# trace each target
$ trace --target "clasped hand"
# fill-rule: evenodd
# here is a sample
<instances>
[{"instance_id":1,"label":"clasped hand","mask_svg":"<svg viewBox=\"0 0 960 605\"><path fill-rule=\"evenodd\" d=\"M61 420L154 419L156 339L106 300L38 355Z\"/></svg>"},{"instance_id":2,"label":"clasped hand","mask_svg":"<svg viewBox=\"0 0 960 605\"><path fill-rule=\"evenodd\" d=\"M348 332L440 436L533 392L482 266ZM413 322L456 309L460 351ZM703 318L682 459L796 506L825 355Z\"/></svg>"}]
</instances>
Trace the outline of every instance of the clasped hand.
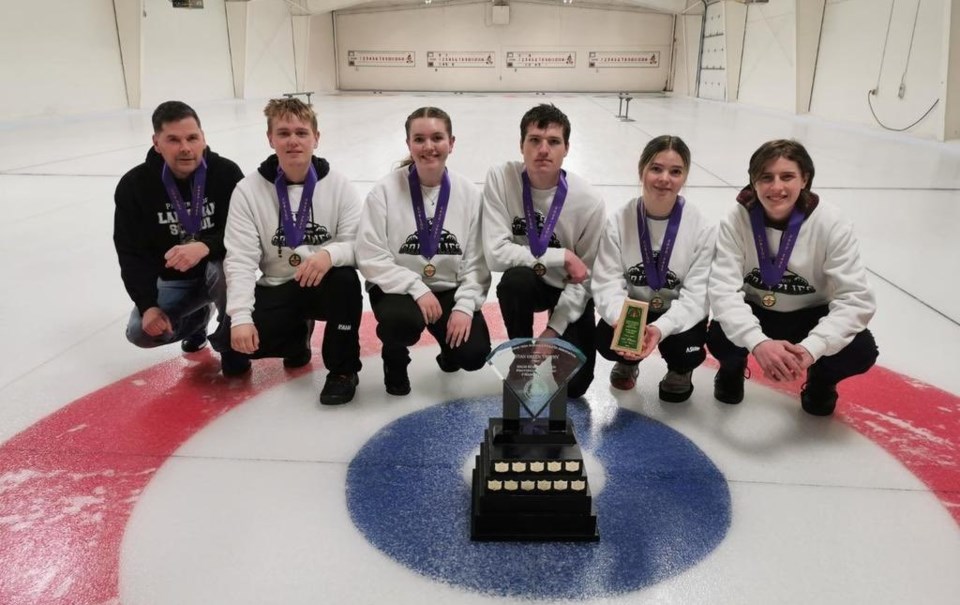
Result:
<instances>
[{"instance_id":1,"label":"clasped hand","mask_svg":"<svg viewBox=\"0 0 960 605\"><path fill-rule=\"evenodd\" d=\"M789 382L802 378L807 370L814 362L810 353L802 346L794 344L784 340L776 340L770 339L762 342L754 348L753 354L767 378L777 382Z\"/></svg>"}]
</instances>

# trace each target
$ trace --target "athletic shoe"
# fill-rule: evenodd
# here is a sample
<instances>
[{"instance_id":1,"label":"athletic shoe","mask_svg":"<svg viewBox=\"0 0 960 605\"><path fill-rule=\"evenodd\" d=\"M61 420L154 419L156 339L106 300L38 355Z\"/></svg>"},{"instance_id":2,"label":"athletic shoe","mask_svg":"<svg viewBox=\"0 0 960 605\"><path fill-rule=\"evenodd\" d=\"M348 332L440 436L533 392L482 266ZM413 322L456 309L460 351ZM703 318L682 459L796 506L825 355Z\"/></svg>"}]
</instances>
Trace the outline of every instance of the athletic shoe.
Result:
<instances>
[{"instance_id":1,"label":"athletic shoe","mask_svg":"<svg viewBox=\"0 0 960 605\"><path fill-rule=\"evenodd\" d=\"M443 372L448 373L453 373L458 371L462 368L454 362L455 361L448 359L442 352L436 356L436 361L439 367Z\"/></svg>"},{"instance_id":2,"label":"athletic shoe","mask_svg":"<svg viewBox=\"0 0 960 605\"><path fill-rule=\"evenodd\" d=\"M835 385L821 383L817 381L809 381L802 388L800 396L802 409L809 414L817 416L829 416L833 414L835 410L838 398L838 394Z\"/></svg>"},{"instance_id":3,"label":"athletic shoe","mask_svg":"<svg viewBox=\"0 0 960 605\"><path fill-rule=\"evenodd\" d=\"M636 384L636 378L639 372L639 368L638 364L630 365L620 362L616 362L610 373L610 382L613 387L620 390L632 390Z\"/></svg>"},{"instance_id":4,"label":"athletic shoe","mask_svg":"<svg viewBox=\"0 0 960 605\"><path fill-rule=\"evenodd\" d=\"M185 353L194 353L199 351L205 347L207 343L207 335L205 329L201 329L181 341L181 350Z\"/></svg>"},{"instance_id":5,"label":"athletic shoe","mask_svg":"<svg viewBox=\"0 0 960 605\"><path fill-rule=\"evenodd\" d=\"M221 353L221 371L225 377L239 377L249 372L251 367L251 360L244 355L231 350L226 352Z\"/></svg>"},{"instance_id":6,"label":"athletic shoe","mask_svg":"<svg viewBox=\"0 0 960 605\"><path fill-rule=\"evenodd\" d=\"M732 362L722 363L714 379L714 398L724 403L731 404L737 404L741 403L744 397L744 382L747 371L746 364L746 358Z\"/></svg>"},{"instance_id":7,"label":"athletic shoe","mask_svg":"<svg viewBox=\"0 0 960 605\"><path fill-rule=\"evenodd\" d=\"M348 403L353 399L358 383L358 376L355 372L348 374L328 374L326 381L319 398L321 404L326 405L340 405Z\"/></svg>"},{"instance_id":8,"label":"athletic shoe","mask_svg":"<svg viewBox=\"0 0 960 605\"><path fill-rule=\"evenodd\" d=\"M384 368L384 380L386 393L397 396L404 396L410 393L411 388L406 366L395 368L391 368L385 365Z\"/></svg>"},{"instance_id":9,"label":"athletic shoe","mask_svg":"<svg viewBox=\"0 0 960 605\"><path fill-rule=\"evenodd\" d=\"M659 397L662 401L677 403L685 401L690 397L693 391L693 387L691 379L692 375L692 369L691 371L683 372L668 371L659 384Z\"/></svg>"}]
</instances>

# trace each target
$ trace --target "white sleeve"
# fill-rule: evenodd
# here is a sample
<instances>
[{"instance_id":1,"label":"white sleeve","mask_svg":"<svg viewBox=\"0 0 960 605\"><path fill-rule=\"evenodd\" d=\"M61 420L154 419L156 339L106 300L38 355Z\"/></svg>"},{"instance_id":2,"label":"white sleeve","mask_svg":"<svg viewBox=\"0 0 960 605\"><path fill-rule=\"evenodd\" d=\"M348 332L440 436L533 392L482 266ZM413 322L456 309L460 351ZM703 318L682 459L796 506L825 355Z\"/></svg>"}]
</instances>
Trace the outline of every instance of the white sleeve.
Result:
<instances>
[{"instance_id":1,"label":"white sleeve","mask_svg":"<svg viewBox=\"0 0 960 605\"><path fill-rule=\"evenodd\" d=\"M601 318L608 324L612 326L617 323L624 302L627 298L628 287L622 266L622 254L619 227L619 214L615 214L608 219L601 237L597 255L593 267L591 286L597 310Z\"/></svg>"},{"instance_id":2,"label":"white sleeve","mask_svg":"<svg viewBox=\"0 0 960 605\"><path fill-rule=\"evenodd\" d=\"M548 322L548 326L562 334L570 324L580 319L591 296L591 280L589 276L586 281L580 284L567 284L560 297ZM589 215L585 217L585 226L572 251L585 263L589 272L595 261L605 221L605 207L601 199L593 208L589 210ZM564 249L558 249L562 253Z\"/></svg>"},{"instance_id":3,"label":"white sleeve","mask_svg":"<svg viewBox=\"0 0 960 605\"><path fill-rule=\"evenodd\" d=\"M409 294L415 299L430 291L429 287L424 283L418 274L396 263L394 256L390 251L387 230L387 213L384 186L377 183L368 195L364 205L356 237L356 262L361 273L366 280L378 286L386 293L395 294Z\"/></svg>"},{"instance_id":4,"label":"white sleeve","mask_svg":"<svg viewBox=\"0 0 960 605\"><path fill-rule=\"evenodd\" d=\"M330 255L333 266L356 266L355 242L362 212L363 203L359 193L354 185L346 179L339 193L336 238L323 247Z\"/></svg>"},{"instance_id":5,"label":"white sleeve","mask_svg":"<svg viewBox=\"0 0 960 605\"><path fill-rule=\"evenodd\" d=\"M482 219L482 211L480 200L474 206L477 211L473 213L469 225L467 249L461 260L461 270L459 274L459 285L455 297L454 310L459 310L471 315L482 307L491 283L491 273L487 265L483 250L481 231ZM470 183L469 187L473 189L474 185Z\"/></svg>"},{"instance_id":6,"label":"white sleeve","mask_svg":"<svg viewBox=\"0 0 960 605\"><path fill-rule=\"evenodd\" d=\"M672 303L668 311L650 325L656 325L661 332L663 338L691 329L705 318L709 311L707 291L716 242L716 229L709 225L703 225L696 234L695 241L694 259L684 278L678 299Z\"/></svg>"},{"instance_id":7,"label":"white sleeve","mask_svg":"<svg viewBox=\"0 0 960 605\"><path fill-rule=\"evenodd\" d=\"M755 346L768 338L763 333L758 320L745 300L743 289L744 268L746 261L746 246L753 242L745 242L735 225L735 213L731 213L720 223L717 235L716 251L709 278L708 292L710 308L714 319L719 322L725 334L730 341L738 346L745 347L752 352Z\"/></svg>"},{"instance_id":8,"label":"white sleeve","mask_svg":"<svg viewBox=\"0 0 960 605\"><path fill-rule=\"evenodd\" d=\"M800 344L807 349L815 360L825 355L834 355L850 343L857 334L866 328L875 311L875 297L867 282L865 269L862 264L859 252L859 246L850 223L838 222L831 227L826 248L823 269L831 289L828 315L824 316Z\"/></svg>"},{"instance_id":9,"label":"white sleeve","mask_svg":"<svg viewBox=\"0 0 960 605\"><path fill-rule=\"evenodd\" d=\"M483 223L482 235L484 251L490 270L504 272L511 268L519 266L533 267L538 261L547 267L562 267L564 263L564 249L549 248L539 260L533 255L528 246L517 244L512 241L512 222L507 203L503 196L507 194L508 188L503 171L495 167L489 170L486 179L483 196L483 207L482 211Z\"/></svg>"},{"instance_id":10,"label":"white sleeve","mask_svg":"<svg viewBox=\"0 0 960 605\"><path fill-rule=\"evenodd\" d=\"M232 195L224 235L226 254L223 265L227 286L227 313L231 319L231 324L235 326L253 323L252 314L255 298L256 275L262 255L262 248L251 202L242 187L236 187Z\"/></svg>"}]
</instances>

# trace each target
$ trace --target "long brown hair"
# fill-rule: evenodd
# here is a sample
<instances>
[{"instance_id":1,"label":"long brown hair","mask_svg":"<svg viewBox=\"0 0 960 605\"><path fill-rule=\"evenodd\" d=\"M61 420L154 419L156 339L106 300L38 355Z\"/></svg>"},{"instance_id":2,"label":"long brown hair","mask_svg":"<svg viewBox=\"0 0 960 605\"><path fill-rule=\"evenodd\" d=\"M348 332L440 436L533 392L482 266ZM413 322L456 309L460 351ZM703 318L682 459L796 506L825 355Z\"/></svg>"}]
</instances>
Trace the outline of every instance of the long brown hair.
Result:
<instances>
[{"instance_id":1,"label":"long brown hair","mask_svg":"<svg viewBox=\"0 0 960 605\"><path fill-rule=\"evenodd\" d=\"M411 124L415 119L424 118L436 118L442 120L446 127L447 134L449 138L453 137L451 117L444 111L436 107L426 106L417 109L407 117L404 126L407 140L409 141ZM400 164L400 168L404 168L414 163L412 156L408 155Z\"/></svg>"}]
</instances>

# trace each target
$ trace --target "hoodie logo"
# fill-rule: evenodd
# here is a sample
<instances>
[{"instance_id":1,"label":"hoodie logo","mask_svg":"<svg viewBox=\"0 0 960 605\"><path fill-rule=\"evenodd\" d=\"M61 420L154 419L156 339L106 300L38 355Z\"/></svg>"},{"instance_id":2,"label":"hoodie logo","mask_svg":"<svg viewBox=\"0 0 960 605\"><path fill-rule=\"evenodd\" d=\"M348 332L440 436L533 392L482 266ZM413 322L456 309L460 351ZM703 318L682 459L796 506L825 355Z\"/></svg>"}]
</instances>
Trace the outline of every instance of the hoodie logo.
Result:
<instances>
[{"instance_id":1,"label":"hoodie logo","mask_svg":"<svg viewBox=\"0 0 960 605\"><path fill-rule=\"evenodd\" d=\"M306 224L302 245L308 245L319 246L333 238L326 227L317 224L311 221ZM286 246L285 238L282 227L278 227L270 243L276 247L282 247Z\"/></svg>"},{"instance_id":2,"label":"hoodie logo","mask_svg":"<svg viewBox=\"0 0 960 605\"><path fill-rule=\"evenodd\" d=\"M512 222L512 232L514 236L528 236L528 231L525 217L515 217ZM542 233L545 217L539 210L534 210L538 229L538 232ZM551 248L560 248L562 247L556 233L552 233L548 245Z\"/></svg>"},{"instance_id":3,"label":"hoodie logo","mask_svg":"<svg viewBox=\"0 0 960 605\"><path fill-rule=\"evenodd\" d=\"M792 272L787 271L776 286L772 290L773 292L789 295L803 295L812 294L817 291L810 285L808 281ZM754 268L750 273L745 276L744 283L753 287L758 290L771 291L762 281L761 278L759 268Z\"/></svg>"},{"instance_id":4,"label":"hoodie logo","mask_svg":"<svg viewBox=\"0 0 960 605\"><path fill-rule=\"evenodd\" d=\"M623 276L631 285L639 287L648 286L647 278L644 265L641 262L627 269ZM666 277L662 289L676 290L680 287L681 283L676 274L668 268ZM654 264L659 263L660 251L658 250L653 252L654 259L653 260Z\"/></svg>"},{"instance_id":5,"label":"hoodie logo","mask_svg":"<svg viewBox=\"0 0 960 605\"><path fill-rule=\"evenodd\" d=\"M439 255L462 255L463 253L456 236L447 230L442 228L437 253ZM399 254L420 255L420 244L418 234L415 232L406 238L399 250ZM428 221L428 230L432 230L433 226L433 220L431 217Z\"/></svg>"}]
</instances>

